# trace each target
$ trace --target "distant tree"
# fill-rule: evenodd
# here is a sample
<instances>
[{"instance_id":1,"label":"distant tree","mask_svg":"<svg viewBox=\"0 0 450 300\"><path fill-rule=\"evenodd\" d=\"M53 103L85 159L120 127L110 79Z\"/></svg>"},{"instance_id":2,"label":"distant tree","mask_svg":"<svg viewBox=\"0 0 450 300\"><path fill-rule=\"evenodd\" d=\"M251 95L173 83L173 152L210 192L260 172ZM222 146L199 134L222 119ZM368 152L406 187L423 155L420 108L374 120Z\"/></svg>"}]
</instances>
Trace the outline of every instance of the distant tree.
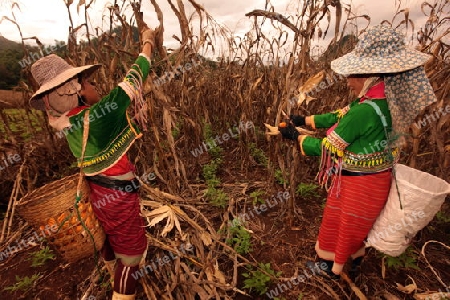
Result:
<instances>
[{"instance_id":1,"label":"distant tree","mask_svg":"<svg viewBox=\"0 0 450 300\"><path fill-rule=\"evenodd\" d=\"M18 61L23 57L23 51L20 50L20 47L16 48L10 49L4 49L0 50L0 89L10 89L17 85L20 79L21 73L21 67Z\"/></svg>"}]
</instances>

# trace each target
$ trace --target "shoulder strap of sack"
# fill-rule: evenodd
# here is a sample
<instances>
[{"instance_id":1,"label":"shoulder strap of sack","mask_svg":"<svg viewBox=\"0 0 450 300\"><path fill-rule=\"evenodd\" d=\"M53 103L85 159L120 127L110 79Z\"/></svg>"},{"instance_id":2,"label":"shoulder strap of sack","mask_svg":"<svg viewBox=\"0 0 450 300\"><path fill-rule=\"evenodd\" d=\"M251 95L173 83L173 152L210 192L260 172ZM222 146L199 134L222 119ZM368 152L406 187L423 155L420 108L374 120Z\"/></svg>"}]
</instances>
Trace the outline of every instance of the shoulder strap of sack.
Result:
<instances>
[{"instance_id":1,"label":"shoulder strap of sack","mask_svg":"<svg viewBox=\"0 0 450 300\"><path fill-rule=\"evenodd\" d=\"M389 154L390 152L390 157L392 152L391 145L388 130L388 126L386 117L384 115L378 105L376 105L373 101L367 100L363 102L366 103L373 107L376 112L379 116L383 125L385 133L386 138L388 142L387 144L389 148ZM395 170L394 165L392 169L392 174L396 185L397 193L400 204L400 208L403 209L403 208L397 183Z\"/></svg>"},{"instance_id":2,"label":"shoulder strap of sack","mask_svg":"<svg viewBox=\"0 0 450 300\"><path fill-rule=\"evenodd\" d=\"M93 235L87 226L85 222L81 216L79 211L77 207L78 202L81 200L81 189L84 177L83 168L83 163L87 142L89 134L89 118L90 110L86 109L83 122L84 122L83 132L82 147L80 159L81 161L80 170L80 174L78 183L77 188L76 202L75 206L78 220L80 221L83 228L88 234L91 239L94 249L94 258L98 272L100 273L100 267L98 262L98 258L99 252L96 246L95 240Z\"/></svg>"},{"instance_id":3,"label":"shoulder strap of sack","mask_svg":"<svg viewBox=\"0 0 450 300\"><path fill-rule=\"evenodd\" d=\"M365 100L364 103L366 103L373 107L373 108L376 112L380 118L384 128L385 136L387 144L387 145L389 148L389 156L394 162L394 159L392 155L392 146L391 148L392 142L391 135L388 130L388 125L387 120L385 116L382 112L378 105L373 102L374 101L369 100Z\"/></svg>"},{"instance_id":4,"label":"shoulder strap of sack","mask_svg":"<svg viewBox=\"0 0 450 300\"><path fill-rule=\"evenodd\" d=\"M83 163L85 152L87 142L89 133L89 109L86 109L86 111L84 117L84 125L83 132L82 147L80 161L81 161L80 170L80 174L77 187L77 200L78 202L81 198L81 188L83 180L84 175L83 170Z\"/></svg>"},{"instance_id":5,"label":"shoulder strap of sack","mask_svg":"<svg viewBox=\"0 0 450 300\"><path fill-rule=\"evenodd\" d=\"M386 138L388 138L387 134L387 130L388 126L386 117L384 115L378 105L376 105L373 101L369 100L365 100L364 103L366 103L373 107L376 112L379 116L383 125L386 134Z\"/></svg>"}]
</instances>

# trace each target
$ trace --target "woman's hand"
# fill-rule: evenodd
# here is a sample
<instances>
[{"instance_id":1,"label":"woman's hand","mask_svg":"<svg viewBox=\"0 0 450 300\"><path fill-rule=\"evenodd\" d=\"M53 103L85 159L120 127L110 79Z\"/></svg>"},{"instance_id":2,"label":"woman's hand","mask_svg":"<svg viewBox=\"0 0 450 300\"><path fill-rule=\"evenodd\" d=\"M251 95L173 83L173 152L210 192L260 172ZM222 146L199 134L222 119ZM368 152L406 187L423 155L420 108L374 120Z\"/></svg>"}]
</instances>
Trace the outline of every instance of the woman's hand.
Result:
<instances>
[{"instance_id":1,"label":"woman's hand","mask_svg":"<svg viewBox=\"0 0 450 300\"><path fill-rule=\"evenodd\" d=\"M296 115L292 115L292 113L289 117L289 118L296 127L301 126L307 125L306 124L305 118L304 116Z\"/></svg>"},{"instance_id":2,"label":"woman's hand","mask_svg":"<svg viewBox=\"0 0 450 300\"><path fill-rule=\"evenodd\" d=\"M280 127L279 125L278 129L284 139L285 139L294 140L292 141L298 140L299 135L300 135L299 133L294 126L290 123L289 122L286 126Z\"/></svg>"},{"instance_id":3,"label":"woman's hand","mask_svg":"<svg viewBox=\"0 0 450 300\"><path fill-rule=\"evenodd\" d=\"M152 52L155 47L155 34L154 30L145 25L142 30L141 33L141 39L143 44L142 53L146 55L148 58L152 58L151 57Z\"/></svg>"},{"instance_id":4,"label":"woman's hand","mask_svg":"<svg viewBox=\"0 0 450 300\"><path fill-rule=\"evenodd\" d=\"M155 39L155 34L154 30L145 25L145 26L141 32L141 39L144 46L146 43L150 43L152 47L154 47Z\"/></svg>"}]
</instances>

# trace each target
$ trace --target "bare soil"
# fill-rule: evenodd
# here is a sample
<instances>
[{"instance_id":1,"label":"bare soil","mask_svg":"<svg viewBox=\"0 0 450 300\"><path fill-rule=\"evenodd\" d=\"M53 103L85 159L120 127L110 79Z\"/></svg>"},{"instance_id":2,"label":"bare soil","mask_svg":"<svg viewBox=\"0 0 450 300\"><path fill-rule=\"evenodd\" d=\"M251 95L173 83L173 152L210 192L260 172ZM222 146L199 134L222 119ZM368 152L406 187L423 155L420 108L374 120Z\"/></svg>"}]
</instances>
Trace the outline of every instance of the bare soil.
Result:
<instances>
[{"instance_id":1,"label":"bare soil","mask_svg":"<svg viewBox=\"0 0 450 300\"><path fill-rule=\"evenodd\" d=\"M318 195L307 198L295 197L295 211L293 219L288 219L287 204L276 205L263 213L254 215L249 222L249 228L252 232L252 252L246 257L259 262L270 263L273 270L282 272L280 281L272 283L268 290L277 288L279 283L286 283L287 279L305 272L305 261L315 259L314 245L321 219L325 194L322 190ZM103 273L99 276L94 258L87 258L75 264L67 264L58 253L56 259L47 261L44 266L33 268L29 259L31 254L39 250L45 243L40 246L29 247L3 261L0 261L0 299L79 299L91 280L96 280L96 290L92 291L91 300L109 299L112 290L108 283L108 276ZM438 291L443 288L430 268L432 265L444 283L450 283L449 250L437 244L429 245L426 250L426 258L420 254L421 248L426 241L436 240L448 245L450 241L450 223L435 219L417 235L412 246L417 256L417 260L414 264L418 266L419 270L404 267L386 268L384 279L382 275L382 255L373 249L368 249L366 258L362 266L362 274L354 284L370 299L388 299L389 295L399 297L394 299L415 299L411 296L401 292L396 288L397 283L406 286L414 280L419 292L428 291ZM312 276L303 283L293 285L279 295L279 299L333 299L327 289L331 289L342 299L358 299L347 283L343 281L334 281L318 276ZM255 164L246 175L240 171L240 165L231 155L227 153L221 175L222 182L227 185L256 182L260 185L268 180L266 167ZM40 278L30 290L13 292L3 290L16 282L16 276L31 276L40 273ZM274 195L285 190L282 185L275 183L271 186L265 185L266 195ZM247 296L237 294L235 299L268 299L267 295L260 295L254 291L249 292ZM147 299L139 283L137 299ZM447 201L442 211L448 216L450 209ZM18 228L22 220L17 216L14 226ZM25 238L32 233L29 228L20 239ZM242 276L238 286L242 289L244 279ZM314 174L309 174L312 181ZM248 271L241 268L240 272Z\"/></svg>"}]
</instances>

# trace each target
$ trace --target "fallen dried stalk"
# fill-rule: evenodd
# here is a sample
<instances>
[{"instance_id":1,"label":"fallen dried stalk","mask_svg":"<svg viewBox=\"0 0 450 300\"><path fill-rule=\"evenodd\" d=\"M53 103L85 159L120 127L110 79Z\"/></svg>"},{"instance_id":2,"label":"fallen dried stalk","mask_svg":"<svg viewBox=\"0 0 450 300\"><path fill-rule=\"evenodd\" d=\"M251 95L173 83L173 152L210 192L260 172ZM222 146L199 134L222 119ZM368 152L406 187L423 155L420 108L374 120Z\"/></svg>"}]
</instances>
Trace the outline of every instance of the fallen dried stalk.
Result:
<instances>
[{"instance_id":1,"label":"fallen dried stalk","mask_svg":"<svg viewBox=\"0 0 450 300\"><path fill-rule=\"evenodd\" d=\"M414 299L421 300L441 299L445 299L450 298L450 293L448 292L429 292L425 293L417 294L414 295Z\"/></svg>"},{"instance_id":2,"label":"fallen dried stalk","mask_svg":"<svg viewBox=\"0 0 450 300\"><path fill-rule=\"evenodd\" d=\"M341 273L341 278L343 278L346 283L347 281L347 283L355 293L360 300L367 300L367 298L362 292L352 281L348 276L346 273Z\"/></svg>"},{"instance_id":3,"label":"fallen dried stalk","mask_svg":"<svg viewBox=\"0 0 450 300\"><path fill-rule=\"evenodd\" d=\"M12 226L13 219L15 211L15 203L20 199L18 199L20 192L21 189L22 175L27 162L27 159L25 158L19 170L18 174L14 183L11 195L9 200L7 209L3 224L1 237L0 238L0 243L2 243L5 238L9 236ZM7 226L6 236L5 237L5 232Z\"/></svg>"},{"instance_id":4,"label":"fallen dried stalk","mask_svg":"<svg viewBox=\"0 0 450 300\"><path fill-rule=\"evenodd\" d=\"M444 288L447 288L447 286L439 276L433 267L429 262L425 254L425 249L428 244L432 243L436 243L441 245L449 250L450 250L450 247L441 242L433 240L429 240L431 241L428 241L422 246L421 253L431 270L434 274L439 282L443 285Z\"/></svg>"}]
</instances>

